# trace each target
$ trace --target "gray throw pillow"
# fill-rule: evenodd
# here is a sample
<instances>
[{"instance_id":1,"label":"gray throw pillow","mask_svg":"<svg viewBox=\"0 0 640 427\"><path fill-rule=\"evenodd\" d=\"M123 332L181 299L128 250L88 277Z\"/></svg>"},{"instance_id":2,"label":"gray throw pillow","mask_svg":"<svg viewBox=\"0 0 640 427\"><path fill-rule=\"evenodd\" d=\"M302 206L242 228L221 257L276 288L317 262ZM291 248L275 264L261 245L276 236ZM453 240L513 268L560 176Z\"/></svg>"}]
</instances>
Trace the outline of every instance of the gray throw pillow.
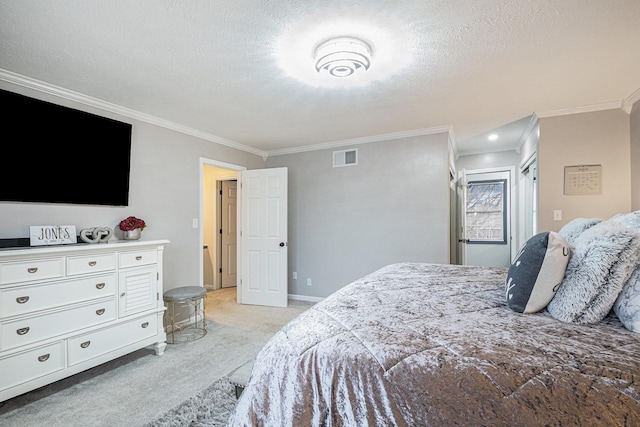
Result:
<instances>
[{"instance_id":1,"label":"gray throw pillow","mask_svg":"<svg viewBox=\"0 0 640 427\"><path fill-rule=\"evenodd\" d=\"M565 239L557 232L544 232L531 237L522 247L516 258L509 268L506 281L506 297L507 305L516 312L525 313L533 313L544 309L555 294L564 276L570 256L569 246Z\"/></svg>"},{"instance_id":2,"label":"gray throw pillow","mask_svg":"<svg viewBox=\"0 0 640 427\"><path fill-rule=\"evenodd\" d=\"M576 238L572 250L572 255L560 288L547 307L549 314L559 320L570 323L591 324L600 321L610 312L624 285L634 271L640 257L640 232L632 228L604 221L587 229Z\"/></svg>"}]
</instances>

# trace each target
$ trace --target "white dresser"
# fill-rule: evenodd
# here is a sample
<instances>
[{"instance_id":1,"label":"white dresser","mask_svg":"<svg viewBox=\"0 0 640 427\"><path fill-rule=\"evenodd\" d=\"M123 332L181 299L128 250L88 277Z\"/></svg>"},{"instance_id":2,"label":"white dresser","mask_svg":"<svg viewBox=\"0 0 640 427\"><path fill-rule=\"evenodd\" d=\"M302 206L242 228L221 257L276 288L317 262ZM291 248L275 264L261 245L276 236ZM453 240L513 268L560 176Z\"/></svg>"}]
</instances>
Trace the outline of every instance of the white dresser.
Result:
<instances>
[{"instance_id":1,"label":"white dresser","mask_svg":"<svg viewBox=\"0 0 640 427\"><path fill-rule=\"evenodd\" d=\"M164 312L162 274L163 249L168 240L151 241L113 241L109 243L6 249L0 250L0 402L103 363L144 347L153 345L157 355L164 354L166 336L163 325Z\"/></svg>"}]
</instances>

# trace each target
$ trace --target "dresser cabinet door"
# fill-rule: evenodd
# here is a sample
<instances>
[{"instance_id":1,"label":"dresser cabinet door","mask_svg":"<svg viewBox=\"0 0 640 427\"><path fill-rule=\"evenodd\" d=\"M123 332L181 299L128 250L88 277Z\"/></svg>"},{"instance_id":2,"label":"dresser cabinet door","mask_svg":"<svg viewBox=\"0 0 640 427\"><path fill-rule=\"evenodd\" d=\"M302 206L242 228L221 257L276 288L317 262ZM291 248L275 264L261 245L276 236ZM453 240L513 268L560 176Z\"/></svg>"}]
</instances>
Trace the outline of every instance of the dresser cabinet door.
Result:
<instances>
[{"instance_id":1,"label":"dresser cabinet door","mask_svg":"<svg viewBox=\"0 0 640 427\"><path fill-rule=\"evenodd\" d=\"M157 268L154 264L153 266L136 268L125 270L121 270L119 274L119 316L124 317L147 310L156 308L158 304L157 277Z\"/></svg>"}]
</instances>

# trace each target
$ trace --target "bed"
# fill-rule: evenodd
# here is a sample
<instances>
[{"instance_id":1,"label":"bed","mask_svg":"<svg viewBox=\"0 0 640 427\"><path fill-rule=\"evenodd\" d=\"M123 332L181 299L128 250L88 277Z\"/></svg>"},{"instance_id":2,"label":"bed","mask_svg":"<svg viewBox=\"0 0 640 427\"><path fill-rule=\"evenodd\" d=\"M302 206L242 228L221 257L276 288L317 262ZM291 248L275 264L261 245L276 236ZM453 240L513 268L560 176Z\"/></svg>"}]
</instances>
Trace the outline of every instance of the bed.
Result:
<instances>
[{"instance_id":1,"label":"bed","mask_svg":"<svg viewBox=\"0 0 640 427\"><path fill-rule=\"evenodd\" d=\"M505 303L505 281L508 269L419 263L399 263L387 266L346 286L292 320L265 345L258 355L248 382L229 420L228 426L540 426L640 426L640 335L624 327L612 311L600 321L587 325L559 321L545 310L527 314L514 311Z\"/></svg>"}]
</instances>

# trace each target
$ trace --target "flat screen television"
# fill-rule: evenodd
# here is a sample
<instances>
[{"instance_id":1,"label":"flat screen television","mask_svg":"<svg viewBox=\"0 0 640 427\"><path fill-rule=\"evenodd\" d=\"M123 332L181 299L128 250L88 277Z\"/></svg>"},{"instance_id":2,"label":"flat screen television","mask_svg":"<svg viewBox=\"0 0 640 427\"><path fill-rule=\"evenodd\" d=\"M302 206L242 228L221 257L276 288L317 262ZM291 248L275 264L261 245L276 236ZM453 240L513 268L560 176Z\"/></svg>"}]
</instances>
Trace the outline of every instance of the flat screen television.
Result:
<instances>
[{"instance_id":1,"label":"flat screen television","mask_svg":"<svg viewBox=\"0 0 640 427\"><path fill-rule=\"evenodd\" d=\"M4 137L2 147L3 153L0 168L0 202L54 203L92 205L128 206L129 196L131 137L132 125L126 123L36 99L5 90L0 90L1 119Z\"/></svg>"}]
</instances>

